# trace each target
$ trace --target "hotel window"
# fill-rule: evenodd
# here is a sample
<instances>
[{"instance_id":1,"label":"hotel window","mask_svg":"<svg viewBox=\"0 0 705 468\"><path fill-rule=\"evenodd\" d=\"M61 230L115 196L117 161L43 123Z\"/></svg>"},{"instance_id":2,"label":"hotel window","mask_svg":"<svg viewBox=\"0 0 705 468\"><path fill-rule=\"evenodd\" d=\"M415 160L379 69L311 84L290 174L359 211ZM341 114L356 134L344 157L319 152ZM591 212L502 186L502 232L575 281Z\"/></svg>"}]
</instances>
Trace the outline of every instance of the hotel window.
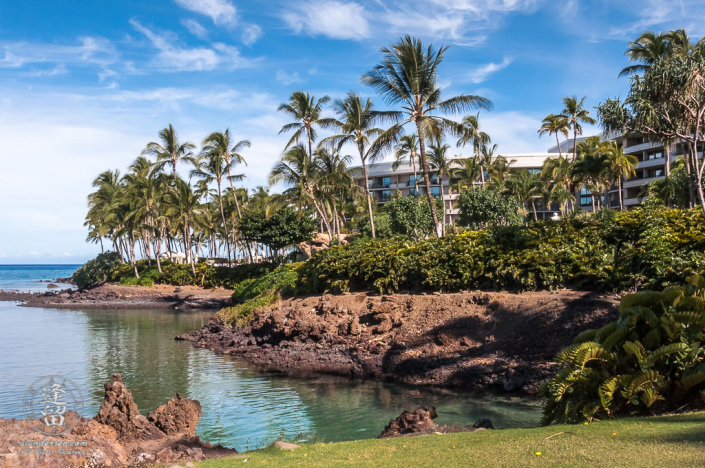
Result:
<instances>
[{"instance_id":1,"label":"hotel window","mask_svg":"<svg viewBox=\"0 0 705 468\"><path fill-rule=\"evenodd\" d=\"M440 187L431 187L431 195L435 198L440 198L441 194L441 192Z\"/></svg>"},{"instance_id":2,"label":"hotel window","mask_svg":"<svg viewBox=\"0 0 705 468\"><path fill-rule=\"evenodd\" d=\"M374 180L372 179L368 179L368 188L370 189L374 188Z\"/></svg>"},{"instance_id":3,"label":"hotel window","mask_svg":"<svg viewBox=\"0 0 705 468\"><path fill-rule=\"evenodd\" d=\"M437 173L431 173L429 176L430 180L430 184L438 184L438 177Z\"/></svg>"},{"instance_id":4,"label":"hotel window","mask_svg":"<svg viewBox=\"0 0 705 468\"><path fill-rule=\"evenodd\" d=\"M389 177L382 177L381 180L381 187L384 188L389 188L391 184L391 178Z\"/></svg>"},{"instance_id":5,"label":"hotel window","mask_svg":"<svg viewBox=\"0 0 705 468\"><path fill-rule=\"evenodd\" d=\"M420 184L420 179L419 182L415 184L414 174L410 174L409 177L408 186L413 187Z\"/></svg>"},{"instance_id":6,"label":"hotel window","mask_svg":"<svg viewBox=\"0 0 705 468\"><path fill-rule=\"evenodd\" d=\"M391 200L391 191L389 190L383 190L379 198L379 201L384 202Z\"/></svg>"},{"instance_id":7,"label":"hotel window","mask_svg":"<svg viewBox=\"0 0 705 468\"><path fill-rule=\"evenodd\" d=\"M646 171L646 178L649 178L660 177L664 175L664 170L662 169L650 169Z\"/></svg>"},{"instance_id":8,"label":"hotel window","mask_svg":"<svg viewBox=\"0 0 705 468\"><path fill-rule=\"evenodd\" d=\"M580 192L580 202L581 206L591 206L592 204L592 199L591 192L583 187Z\"/></svg>"},{"instance_id":9,"label":"hotel window","mask_svg":"<svg viewBox=\"0 0 705 468\"><path fill-rule=\"evenodd\" d=\"M656 152L648 153L647 155L647 159L645 160L654 160L663 158L663 153L660 151Z\"/></svg>"}]
</instances>

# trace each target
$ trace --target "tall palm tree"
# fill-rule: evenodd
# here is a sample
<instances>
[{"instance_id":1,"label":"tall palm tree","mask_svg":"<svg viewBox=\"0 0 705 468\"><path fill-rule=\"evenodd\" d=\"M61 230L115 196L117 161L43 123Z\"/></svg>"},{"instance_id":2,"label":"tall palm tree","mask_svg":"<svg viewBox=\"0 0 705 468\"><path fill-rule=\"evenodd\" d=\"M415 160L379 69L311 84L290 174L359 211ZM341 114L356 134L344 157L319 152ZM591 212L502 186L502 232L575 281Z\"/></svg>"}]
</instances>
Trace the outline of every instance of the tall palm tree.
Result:
<instances>
[{"instance_id":1,"label":"tall palm tree","mask_svg":"<svg viewBox=\"0 0 705 468\"><path fill-rule=\"evenodd\" d=\"M481 164L477 158L472 157L470 158L463 159L458 162L459 167L453 167L450 173L451 183L457 192L460 192L464 189L474 187L475 183L480 179L480 175L483 169Z\"/></svg>"},{"instance_id":2,"label":"tall palm tree","mask_svg":"<svg viewBox=\"0 0 705 468\"><path fill-rule=\"evenodd\" d=\"M535 199L543 194L543 184L539 175L527 170L522 170L514 173L506 180L506 190L517 198L521 203L528 203L531 207L533 212L534 220L538 221Z\"/></svg>"},{"instance_id":3,"label":"tall palm tree","mask_svg":"<svg viewBox=\"0 0 705 468\"><path fill-rule=\"evenodd\" d=\"M180 161L194 162L192 151L196 146L190 142L180 143L173 126L170 124L159 132L161 143L153 142L148 143L142 154L145 155L152 155L156 157L156 162L155 166L160 170L167 164L171 164L174 182L174 186L178 185L176 171L177 163Z\"/></svg>"},{"instance_id":4,"label":"tall palm tree","mask_svg":"<svg viewBox=\"0 0 705 468\"><path fill-rule=\"evenodd\" d=\"M547 200L548 204L553 203L558 204L560 209L563 214L567 214L568 211L571 204L575 202L575 198L571 191L566 189L561 185L555 185L551 190L547 192Z\"/></svg>"},{"instance_id":5,"label":"tall palm tree","mask_svg":"<svg viewBox=\"0 0 705 468\"><path fill-rule=\"evenodd\" d=\"M381 63L361 77L362 82L376 90L390 105L401 105L400 120L380 136L376 145L382 148L391 147L402 133L405 124L415 125L419 141L419 158L434 223L437 228L436 234L440 235L440 226L430 190L429 170L426 158L425 139L439 139L447 129L456 135L462 134L459 123L434 114L438 112L443 113L457 113L491 108L491 102L485 98L474 95L459 95L446 100L441 100L441 91L437 84L438 67L443 60L448 47L444 46L437 50L430 46L424 49L420 40L407 35L390 48L385 47L380 50L384 55Z\"/></svg>"},{"instance_id":6,"label":"tall palm tree","mask_svg":"<svg viewBox=\"0 0 705 468\"><path fill-rule=\"evenodd\" d=\"M321 185L321 175L313 158L310 158L304 145L300 144L291 148L283 154L281 159L274 167L271 171L269 177L269 184L274 185L281 182L291 185L294 192L288 192L296 195L300 203L308 201L313 205L318 215L323 222L329 235L329 239L333 239L333 232L324 206L322 206L317 196Z\"/></svg>"},{"instance_id":7,"label":"tall palm tree","mask_svg":"<svg viewBox=\"0 0 705 468\"><path fill-rule=\"evenodd\" d=\"M493 159L488 169L488 175L491 184L500 189L502 188L509 175L510 175L511 165L517 161L513 159L509 161L505 156L499 155Z\"/></svg>"},{"instance_id":8,"label":"tall palm tree","mask_svg":"<svg viewBox=\"0 0 705 468\"><path fill-rule=\"evenodd\" d=\"M320 126L324 128L328 127L333 123L333 119L322 118L323 106L331 100L328 96L324 96L319 99L307 92L297 91L290 96L289 102L280 104L277 110L287 114L297 120L283 126L279 133L280 134L294 130L294 133L284 149L287 149L293 145L299 144L302 139L306 139L309 158L313 156L313 143L316 139L317 135L314 125Z\"/></svg>"},{"instance_id":9,"label":"tall palm tree","mask_svg":"<svg viewBox=\"0 0 705 468\"><path fill-rule=\"evenodd\" d=\"M619 74L620 77L644 72L657 61L663 58L668 54L669 44L668 36L664 34L656 34L652 31L646 31L639 36L636 41L630 43L625 55L629 55L629 62L637 62L637 64L626 67Z\"/></svg>"},{"instance_id":10,"label":"tall palm tree","mask_svg":"<svg viewBox=\"0 0 705 468\"><path fill-rule=\"evenodd\" d=\"M590 192L594 212L596 208L596 200L599 208L600 202L600 196L596 199L595 195L599 195L608 185L609 168L605 151L605 142L601 142L597 136L589 138L578 146L578 157L572 166L573 181L579 185L585 186Z\"/></svg>"},{"instance_id":11,"label":"tall palm tree","mask_svg":"<svg viewBox=\"0 0 705 468\"><path fill-rule=\"evenodd\" d=\"M437 172L440 186L441 195L441 199L443 207L443 216L442 223L443 235L445 235L446 215L447 208L445 202L444 179L444 175L448 175L451 171L452 159L446 154L451 145L442 145L438 144L429 146L428 163L431 169Z\"/></svg>"},{"instance_id":12,"label":"tall palm tree","mask_svg":"<svg viewBox=\"0 0 705 468\"><path fill-rule=\"evenodd\" d=\"M368 214L370 222L372 237L376 237L375 230L367 164L376 162L382 153L371 144L373 139L382 134L382 130L375 126L378 122L395 119L398 113L392 112L375 111L373 101L368 98L363 100L359 95L351 92L343 99L336 99L331 107L337 115L338 119L330 119L325 122L326 127L335 127L340 133L322 140L322 144L336 148L340 150L344 144L349 143L356 146L362 166L364 178L364 188L366 197Z\"/></svg>"},{"instance_id":13,"label":"tall palm tree","mask_svg":"<svg viewBox=\"0 0 705 468\"><path fill-rule=\"evenodd\" d=\"M558 187L570 193L572 192L573 165L567 158L547 158L544 162L540 173L545 182L547 190L552 190ZM569 206L570 204L570 199L566 199Z\"/></svg>"},{"instance_id":14,"label":"tall palm tree","mask_svg":"<svg viewBox=\"0 0 705 468\"><path fill-rule=\"evenodd\" d=\"M177 181L176 187L172 187L170 191L171 198L170 209L171 214L176 222L181 226L184 243L184 249L187 261L191 266L193 274L195 275L195 264L192 247L191 223L197 215L201 214L203 210L198 198L194 193L189 184L183 181Z\"/></svg>"},{"instance_id":15,"label":"tall palm tree","mask_svg":"<svg viewBox=\"0 0 705 468\"><path fill-rule=\"evenodd\" d=\"M337 201L352 193L354 184L354 180L348 167L352 161L352 157L348 155L342 156L338 150L328 151L320 147L316 153L316 162L320 176L320 190L330 198L330 204L332 212L333 226L333 231L335 235L340 235L340 230Z\"/></svg>"},{"instance_id":16,"label":"tall palm tree","mask_svg":"<svg viewBox=\"0 0 705 468\"><path fill-rule=\"evenodd\" d=\"M248 148L252 145L249 140L242 140L235 143L231 140L232 139L228 128L223 132L214 132L204 139L202 145L202 153L209 153L213 152L218 154L223 158L227 172L228 178L232 192L235 193L235 189L233 183L234 180L239 180L239 175L233 178L232 169L239 164L243 164L247 165L246 161L240 153L243 148ZM242 219L240 206L236 197L234 197L238 218Z\"/></svg>"},{"instance_id":17,"label":"tall palm tree","mask_svg":"<svg viewBox=\"0 0 705 468\"><path fill-rule=\"evenodd\" d=\"M562 158L562 150L559 139L559 134L562 134L566 139L568 136L568 132L570 128L570 124L568 118L562 115L550 114L542 120L542 125L538 131L539 137L547 133L549 136L553 134L555 135L560 158Z\"/></svg>"},{"instance_id":18,"label":"tall palm tree","mask_svg":"<svg viewBox=\"0 0 705 468\"><path fill-rule=\"evenodd\" d=\"M396 146L394 155L395 160L391 167L396 171L401 164L408 158L413 167L414 179L414 193L418 195L418 180L416 163L418 146L418 138L416 134L400 136L399 140L399 144Z\"/></svg>"},{"instance_id":19,"label":"tall palm tree","mask_svg":"<svg viewBox=\"0 0 705 468\"><path fill-rule=\"evenodd\" d=\"M574 139L572 161L575 161L577 150L577 138L578 134L582 134L583 129L581 123L593 124L597 121L588 115L591 113L585 109L584 106L585 97L579 100L576 96L572 96L563 98L564 108L560 115L568 120L573 129Z\"/></svg>"},{"instance_id":20,"label":"tall palm tree","mask_svg":"<svg viewBox=\"0 0 705 468\"><path fill-rule=\"evenodd\" d=\"M463 118L461 130L462 134L457 143L457 147L465 147L468 142L472 144L474 158L479 158L480 161L483 161L481 154L484 148L491 143L491 137L480 129L479 112L475 115L470 115ZM481 172L481 181L484 188L485 183L484 172Z\"/></svg>"},{"instance_id":21,"label":"tall palm tree","mask_svg":"<svg viewBox=\"0 0 705 468\"><path fill-rule=\"evenodd\" d=\"M204 148L207 152L201 154L197 160L194 169L191 170L190 176L211 182L216 182L217 192L217 196L222 222L223 229L225 234L226 246L228 263L230 264L231 260L231 250L229 238L227 234L229 230L227 224L223 203L222 188L222 180L227 174L226 164L221 152L208 147Z\"/></svg>"},{"instance_id":22,"label":"tall palm tree","mask_svg":"<svg viewBox=\"0 0 705 468\"><path fill-rule=\"evenodd\" d=\"M638 159L636 156L629 154L624 154L623 148L618 146L615 142L610 142L606 150L607 160L612 172L618 183L620 210L624 209L623 201L622 186L623 180L636 174L635 168L638 163Z\"/></svg>"}]
</instances>

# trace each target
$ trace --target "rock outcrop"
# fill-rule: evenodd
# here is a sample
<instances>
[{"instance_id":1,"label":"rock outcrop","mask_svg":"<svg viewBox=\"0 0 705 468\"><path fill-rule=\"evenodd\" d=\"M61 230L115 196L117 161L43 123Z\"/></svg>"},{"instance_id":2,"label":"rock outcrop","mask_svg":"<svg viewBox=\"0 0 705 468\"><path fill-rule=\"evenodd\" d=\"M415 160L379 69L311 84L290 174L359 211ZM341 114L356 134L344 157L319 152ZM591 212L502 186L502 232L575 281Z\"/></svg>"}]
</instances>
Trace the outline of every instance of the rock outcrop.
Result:
<instances>
[{"instance_id":1,"label":"rock outcrop","mask_svg":"<svg viewBox=\"0 0 705 468\"><path fill-rule=\"evenodd\" d=\"M34 430L26 420L0 419L0 468L117 467L194 462L236 454L235 450L203 442L194 434L202 411L198 401L185 398L180 394L149 414L149 419L141 415L131 393L122 381L121 375L116 373L111 382L105 384L105 397L97 416L93 419L81 418L80 422L68 433L53 437L46 437Z\"/></svg>"},{"instance_id":2,"label":"rock outcrop","mask_svg":"<svg viewBox=\"0 0 705 468\"><path fill-rule=\"evenodd\" d=\"M425 408L420 407L412 412L405 411L398 417L390 421L378 438L389 438L421 435L453 433L460 432L472 432L488 428L492 428L492 422L488 419L481 419L471 428L467 428L454 426L438 425L433 420L438 416L434 407Z\"/></svg>"}]
</instances>

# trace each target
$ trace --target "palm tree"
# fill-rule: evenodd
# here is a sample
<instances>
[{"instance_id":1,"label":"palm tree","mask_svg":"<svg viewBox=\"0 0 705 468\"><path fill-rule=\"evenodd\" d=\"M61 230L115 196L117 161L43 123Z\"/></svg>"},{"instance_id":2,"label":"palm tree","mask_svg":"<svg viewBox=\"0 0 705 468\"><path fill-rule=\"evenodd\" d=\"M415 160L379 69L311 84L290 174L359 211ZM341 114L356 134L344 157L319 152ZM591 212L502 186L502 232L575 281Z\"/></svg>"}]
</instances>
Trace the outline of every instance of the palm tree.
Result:
<instances>
[{"instance_id":1,"label":"palm tree","mask_svg":"<svg viewBox=\"0 0 705 468\"><path fill-rule=\"evenodd\" d=\"M437 172L440 186L442 206L443 204L442 234L445 235L446 215L445 193L443 185L443 178L444 174L449 174L451 171L452 160L446 155L450 145L442 145L438 144L429 146L428 161L430 168Z\"/></svg>"},{"instance_id":2,"label":"palm tree","mask_svg":"<svg viewBox=\"0 0 705 468\"><path fill-rule=\"evenodd\" d=\"M528 170L522 170L512 174L506 181L506 190L517 198L520 202L530 204L532 209L535 221L538 221L536 205L535 204L535 198L540 197L543 192L543 184L539 175Z\"/></svg>"},{"instance_id":3,"label":"palm tree","mask_svg":"<svg viewBox=\"0 0 705 468\"><path fill-rule=\"evenodd\" d=\"M645 71L657 61L662 59L667 55L669 48L669 40L667 35L663 34L656 34L651 31L646 31L639 36L636 41L630 43L625 55L629 55L629 62L637 62L637 64L626 67L619 73L619 77L640 73Z\"/></svg>"},{"instance_id":4,"label":"palm tree","mask_svg":"<svg viewBox=\"0 0 705 468\"><path fill-rule=\"evenodd\" d=\"M391 168L396 171L403 161L404 162L408 157L410 162L413 167L414 179L414 193L418 195L418 180L416 164L418 144L418 138L416 134L400 136L399 143L396 148L395 155L395 160Z\"/></svg>"},{"instance_id":5,"label":"palm tree","mask_svg":"<svg viewBox=\"0 0 705 468\"><path fill-rule=\"evenodd\" d=\"M562 151L559 139L559 134L562 134L566 139L568 136L568 132L570 128L570 124L568 118L562 115L550 114L542 120L542 125L538 131L539 137L547 133L549 136L553 134L555 135L560 158L562 158Z\"/></svg>"},{"instance_id":6,"label":"palm tree","mask_svg":"<svg viewBox=\"0 0 705 468\"><path fill-rule=\"evenodd\" d=\"M233 183L234 180L240 180L241 176L233 176L231 171L236 166L240 164L247 164L244 158L240 153L241 149L248 148L252 145L249 140L242 140L233 144L228 128L224 132L214 132L204 139L202 145L202 153L208 153L215 152L223 158L228 178L232 192L235 193L235 189ZM240 206L236 197L234 197L238 218L242 219Z\"/></svg>"},{"instance_id":7,"label":"palm tree","mask_svg":"<svg viewBox=\"0 0 705 468\"><path fill-rule=\"evenodd\" d=\"M189 184L183 181L178 181L176 187L172 187L170 191L171 198L170 211L176 223L181 225L184 242L184 250L188 262L191 266L193 274L195 275L195 263L192 248L191 223L196 216L202 213L203 209L199 202L198 198L194 193Z\"/></svg>"},{"instance_id":8,"label":"palm tree","mask_svg":"<svg viewBox=\"0 0 705 468\"><path fill-rule=\"evenodd\" d=\"M148 143L142 154L145 155L152 155L156 157L156 162L155 167L160 171L165 165L170 163L172 167L174 186L178 185L177 180L176 166L179 161L195 162L191 151L196 147L191 142L180 143L173 127L170 123L166 128L162 129L159 133L161 143L153 142Z\"/></svg>"},{"instance_id":9,"label":"palm tree","mask_svg":"<svg viewBox=\"0 0 705 468\"><path fill-rule=\"evenodd\" d=\"M477 114L464 117L462 124L462 134L457 143L457 147L463 147L468 143L472 144L474 158L479 158L483 150L491 141L490 136L486 133L480 130L479 113ZM484 172L481 172L481 181L484 188L485 183Z\"/></svg>"},{"instance_id":10,"label":"palm tree","mask_svg":"<svg viewBox=\"0 0 705 468\"><path fill-rule=\"evenodd\" d=\"M610 142L606 150L607 160L612 172L618 183L620 210L624 209L623 201L622 186L623 180L636 174L635 168L638 163L638 159L636 156L629 154L624 154L623 148L618 146L615 142Z\"/></svg>"},{"instance_id":11,"label":"palm tree","mask_svg":"<svg viewBox=\"0 0 705 468\"><path fill-rule=\"evenodd\" d=\"M348 155L342 157L338 150L328 151L320 147L316 153L316 162L320 176L320 190L330 198L330 204L332 212L334 234L339 235L340 230L337 201L349 194L351 198L354 185L354 180L348 167L352 161L352 157Z\"/></svg>"},{"instance_id":12,"label":"palm tree","mask_svg":"<svg viewBox=\"0 0 705 468\"><path fill-rule=\"evenodd\" d=\"M222 220L222 224L225 235L228 264L231 262L231 251L228 233L227 223L223 206L222 185L222 180L227 174L226 164L221 152L216 149L205 147L206 152L201 154L196 161L195 168L190 172L190 176L205 180L210 183L216 181L218 203Z\"/></svg>"},{"instance_id":13,"label":"palm tree","mask_svg":"<svg viewBox=\"0 0 705 468\"><path fill-rule=\"evenodd\" d=\"M547 158L544 162L540 173L546 184L546 188L551 190L559 187L571 193L572 191L572 187L573 169L572 164L567 158ZM566 202L570 203L569 198Z\"/></svg>"},{"instance_id":14,"label":"palm tree","mask_svg":"<svg viewBox=\"0 0 705 468\"><path fill-rule=\"evenodd\" d=\"M575 198L571 192L560 185L555 185L548 193L548 203L554 203L558 204L560 209L563 214L567 214L570 204L575 202Z\"/></svg>"},{"instance_id":15,"label":"palm tree","mask_svg":"<svg viewBox=\"0 0 705 468\"><path fill-rule=\"evenodd\" d=\"M564 108L560 116L565 117L569 122L573 129L574 139L572 161L575 161L577 149L577 138L578 134L582 134L582 127L581 123L593 124L597 121L588 115L591 113L583 107L586 96L579 100L575 96L563 98Z\"/></svg>"},{"instance_id":16,"label":"palm tree","mask_svg":"<svg viewBox=\"0 0 705 468\"><path fill-rule=\"evenodd\" d=\"M384 112L374 110L374 103L368 98L364 100L358 95L351 92L342 100L337 98L332 107L339 119L330 119L325 122L326 127L335 127L340 133L322 140L322 144L339 149L346 143L354 144L357 148L362 166L364 178L364 187L367 203L368 214L370 222L372 237L375 237L375 231L367 165L369 163L375 163L381 154L371 143L371 139L376 138L382 133L381 129L375 127L377 122L395 119L398 113L394 112Z\"/></svg>"},{"instance_id":17,"label":"palm tree","mask_svg":"<svg viewBox=\"0 0 705 468\"><path fill-rule=\"evenodd\" d=\"M451 184L455 186L455 190L460 193L462 189L472 188L479 179L482 171L482 166L478 159L473 157L473 158L462 159L458 163L460 167L453 168L450 173L451 179Z\"/></svg>"},{"instance_id":18,"label":"palm tree","mask_svg":"<svg viewBox=\"0 0 705 468\"><path fill-rule=\"evenodd\" d=\"M286 113L297 121L283 126L279 134L293 130L294 133L284 149L287 149L295 144L299 144L300 140L305 138L307 142L308 153L309 157L313 158L313 143L316 139L317 135L314 124L325 128L331 126L333 119L326 119L321 117L324 105L330 101L329 96L324 96L318 100L307 92L297 91L291 95L288 103L282 103L277 110Z\"/></svg>"},{"instance_id":19,"label":"palm tree","mask_svg":"<svg viewBox=\"0 0 705 468\"><path fill-rule=\"evenodd\" d=\"M578 145L578 157L572 166L573 181L590 191L593 209L595 211L596 194L600 194L604 188L608 186L607 178L609 169L605 152L605 142L601 142L597 136L589 138ZM598 208L600 203L600 197L598 197L597 202Z\"/></svg>"},{"instance_id":20,"label":"palm tree","mask_svg":"<svg viewBox=\"0 0 705 468\"><path fill-rule=\"evenodd\" d=\"M492 161L490 166L488 169L488 175L491 184L498 188L502 188L510 173L511 165L517 161L513 159L508 161L506 157L500 155L494 158L494 160L490 159Z\"/></svg>"},{"instance_id":21,"label":"palm tree","mask_svg":"<svg viewBox=\"0 0 705 468\"><path fill-rule=\"evenodd\" d=\"M326 229L329 235L329 239L333 238L332 229L324 207L319 202L316 195L320 188L321 180L321 176L313 158L309 157L305 147L300 143L283 154L281 159L274 167L270 173L269 178L269 184L272 185L282 182L292 186L293 192L289 192L289 195L294 195L298 200L300 210L302 203L310 201L313 205L320 218L324 223Z\"/></svg>"},{"instance_id":22,"label":"palm tree","mask_svg":"<svg viewBox=\"0 0 705 468\"><path fill-rule=\"evenodd\" d=\"M485 98L473 95L459 95L446 100L441 100L441 91L437 84L437 72L448 48L444 46L437 51L431 46L424 49L420 40L407 35L390 48L381 48L384 57L381 63L361 77L362 82L376 90L390 105L401 105L402 110L398 115L400 120L381 135L375 145L381 148L387 148L396 143L407 122L415 125L419 143L419 157L433 220L437 228L436 234L440 236L440 226L430 190L429 170L426 158L425 139L439 139L446 129L457 135L461 135L461 127L456 122L433 114L437 112L444 113L452 113L491 108L491 102Z\"/></svg>"}]
</instances>

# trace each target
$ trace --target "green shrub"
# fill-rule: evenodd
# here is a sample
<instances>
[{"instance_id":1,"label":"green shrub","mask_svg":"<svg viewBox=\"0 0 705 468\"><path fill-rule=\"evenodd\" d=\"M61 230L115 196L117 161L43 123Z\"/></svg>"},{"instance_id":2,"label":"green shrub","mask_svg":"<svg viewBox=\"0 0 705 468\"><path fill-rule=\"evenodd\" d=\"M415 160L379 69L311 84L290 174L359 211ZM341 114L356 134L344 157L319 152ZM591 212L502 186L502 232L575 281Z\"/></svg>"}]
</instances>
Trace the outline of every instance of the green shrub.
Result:
<instances>
[{"instance_id":1,"label":"green shrub","mask_svg":"<svg viewBox=\"0 0 705 468\"><path fill-rule=\"evenodd\" d=\"M245 280L236 285L232 297L234 303L241 304L256 297L274 292L281 294L283 296L290 296L295 294L298 277L298 269L301 265L301 263L280 266L273 271L260 277Z\"/></svg>"},{"instance_id":2,"label":"green shrub","mask_svg":"<svg viewBox=\"0 0 705 468\"><path fill-rule=\"evenodd\" d=\"M475 229L493 226L521 225L525 219L520 213L521 205L514 197L501 194L498 189L475 187L461 191L457 201L457 206L459 210L459 217L458 224Z\"/></svg>"},{"instance_id":3,"label":"green shrub","mask_svg":"<svg viewBox=\"0 0 705 468\"><path fill-rule=\"evenodd\" d=\"M280 296L276 293L273 293L260 296L250 299L243 303L235 306L222 309L216 314L220 320L227 324L237 326L244 326L250 324L254 318L254 311L258 308L271 306L279 300Z\"/></svg>"},{"instance_id":4,"label":"green shrub","mask_svg":"<svg viewBox=\"0 0 705 468\"><path fill-rule=\"evenodd\" d=\"M374 290L380 293L391 293L401 290L420 290L450 291L474 289L530 290L572 287L593 290L624 290L636 288L658 289L681 281L683 271L694 271L705 266L705 220L700 210L635 209L623 212L604 212L567 218L557 222L542 221L523 226L499 226L477 231L470 230L438 239L430 238L416 243L399 238L389 239L359 240L349 244L329 248L317 253L301 267L299 286L300 293L338 292L352 290Z\"/></svg>"},{"instance_id":5,"label":"green shrub","mask_svg":"<svg viewBox=\"0 0 705 468\"><path fill-rule=\"evenodd\" d=\"M389 215L384 212L373 213L373 217L375 228L375 234L377 238L388 238L392 236L392 232L390 226L390 222ZM364 216L359 219L356 226L358 230L364 237L371 238L371 226L369 220L369 216Z\"/></svg>"},{"instance_id":6,"label":"green shrub","mask_svg":"<svg viewBox=\"0 0 705 468\"><path fill-rule=\"evenodd\" d=\"M78 288L82 289L98 283L104 282L109 280L112 269L122 264L121 256L118 253L109 251L98 255L97 257L87 262L73 273L72 277Z\"/></svg>"},{"instance_id":7,"label":"green shrub","mask_svg":"<svg viewBox=\"0 0 705 468\"><path fill-rule=\"evenodd\" d=\"M705 339L705 278L697 274L687 278L686 286L666 288L663 292L647 291L625 296L621 299L619 319L598 330L584 331L575 340L575 344L561 351L556 358L558 363L565 366L543 389L546 400L542 424L567 423L635 414L645 414L678 408L685 404L702 405L705 398L705 349L702 344Z\"/></svg>"},{"instance_id":8,"label":"green shrub","mask_svg":"<svg viewBox=\"0 0 705 468\"><path fill-rule=\"evenodd\" d=\"M410 236L416 239L435 234L435 228L432 215L427 197L401 196L397 195L389 202L385 205L385 209L389 214L389 224L392 234ZM436 199L436 206L437 213L443 213L443 203L440 199Z\"/></svg>"}]
</instances>

